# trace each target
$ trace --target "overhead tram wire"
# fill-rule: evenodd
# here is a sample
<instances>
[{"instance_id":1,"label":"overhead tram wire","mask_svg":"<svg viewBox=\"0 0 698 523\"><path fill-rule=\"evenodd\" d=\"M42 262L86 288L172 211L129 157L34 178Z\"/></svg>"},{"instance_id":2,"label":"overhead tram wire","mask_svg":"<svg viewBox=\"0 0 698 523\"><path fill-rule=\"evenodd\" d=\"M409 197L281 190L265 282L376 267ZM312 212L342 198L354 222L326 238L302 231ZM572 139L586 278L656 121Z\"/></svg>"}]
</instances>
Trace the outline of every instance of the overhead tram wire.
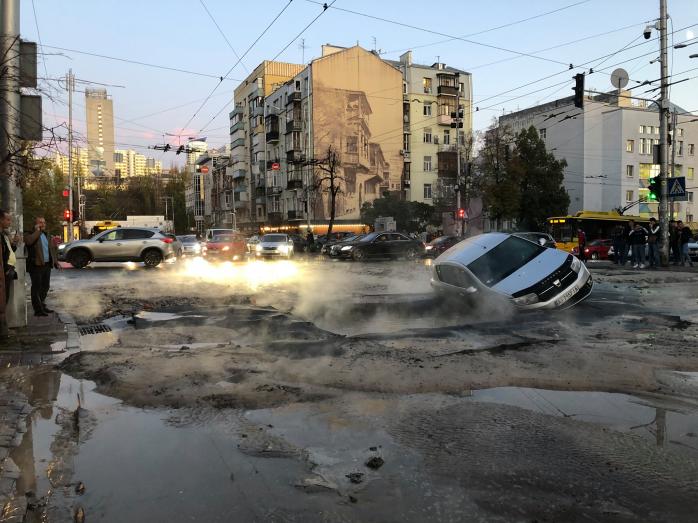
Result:
<instances>
[{"instance_id":1,"label":"overhead tram wire","mask_svg":"<svg viewBox=\"0 0 698 523\"><path fill-rule=\"evenodd\" d=\"M462 41L470 44L507 52L561 65L568 65L560 61L510 49L499 46L484 43L448 34L438 31L405 23L390 19L339 7L332 7L333 9L351 14L368 18L398 26L442 36L450 39ZM306 0L306 2L322 5L328 5L316 0Z\"/></svg>"},{"instance_id":2,"label":"overhead tram wire","mask_svg":"<svg viewBox=\"0 0 698 523\"><path fill-rule=\"evenodd\" d=\"M271 59L271 62L275 60L312 25L326 12L328 8L332 6L337 0L333 0L329 5L325 3L323 5L323 10L304 27L298 34ZM204 132L207 128L232 102L230 99L226 104L224 104L204 126L200 130L199 128L199 133Z\"/></svg>"},{"instance_id":3,"label":"overhead tram wire","mask_svg":"<svg viewBox=\"0 0 698 523\"><path fill-rule=\"evenodd\" d=\"M228 76L232 71L259 41L282 15L291 4L293 0L289 0L286 4L245 51L233 66L224 75L220 77L219 81L204 100L196 111L194 112L185 125L180 128L180 131L183 132L198 114L208 101L211 98L222 82L224 77Z\"/></svg>"},{"instance_id":4,"label":"overhead tram wire","mask_svg":"<svg viewBox=\"0 0 698 523\"><path fill-rule=\"evenodd\" d=\"M203 8L219 32L242 66L249 75L249 71L246 65L244 64L229 40L207 7L203 0L199 0Z\"/></svg>"}]
</instances>

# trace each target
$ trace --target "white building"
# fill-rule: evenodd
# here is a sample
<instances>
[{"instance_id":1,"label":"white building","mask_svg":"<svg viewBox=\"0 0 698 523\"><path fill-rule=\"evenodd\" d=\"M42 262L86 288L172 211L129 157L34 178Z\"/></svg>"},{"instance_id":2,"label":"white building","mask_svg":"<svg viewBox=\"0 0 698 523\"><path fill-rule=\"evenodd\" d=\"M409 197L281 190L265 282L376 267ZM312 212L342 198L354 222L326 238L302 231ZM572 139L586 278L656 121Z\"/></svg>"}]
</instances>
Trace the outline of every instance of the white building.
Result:
<instances>
[{"instance_id":1,"label":"white building","mask_svg":"<svg viewBox=\"0 0 698 523\"><path fill-rule=\"evenodd\" d=\"M646 202L648 179L659 174L659 166L653 163L653 146L659 142L659 117L656 106L630 98L629 93L625 92L620 96L612 94L584 98L584 109L574 108L572 96L499 117L499 125L510 127L515 133L534 125L546 144L546 148L558 159L564 159L568 162L564 175L564 184L570 196L570 215L580 210L605 211L628 207L628 214L638 214L644 216L657 216L658 203ZM698 214L692 189L695 185L696 158L695 145L698 141L698 127L694 116L675 106L678 116L674 144L674 176L685 176L689 201L672 203L672 217L687 222L694 222Z\"/></svg>"}]
</instances>

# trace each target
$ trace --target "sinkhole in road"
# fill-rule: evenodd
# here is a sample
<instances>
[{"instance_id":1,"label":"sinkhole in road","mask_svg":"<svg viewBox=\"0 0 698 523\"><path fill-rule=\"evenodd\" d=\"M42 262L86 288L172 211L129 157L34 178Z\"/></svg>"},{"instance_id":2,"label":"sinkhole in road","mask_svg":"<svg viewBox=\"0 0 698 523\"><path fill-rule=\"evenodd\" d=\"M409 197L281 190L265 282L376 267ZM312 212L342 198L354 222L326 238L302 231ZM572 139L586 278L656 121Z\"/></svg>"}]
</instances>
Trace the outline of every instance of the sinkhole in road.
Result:
<instances>
[{"instance_id":1,"label":"sinkhole in road","mask_svg":"<svg viewBox=\"0 0 698 523\"><path fill-rule=\"evenodd\" d=\"M537 493L535 485L551 472L538 463L547 455L546 467L566 470L564 480L578 485L578 495L593 495L595 487L581 476L590 475L601 489L616 488L628 503L611 511L645 510L646 500L632 488L636 468L657 485L657 491L696 492L679 478L677 487L662 469L665 460L675 469L698 466L698 416L695 403L665 396L640 397L616 393L557 391L511 387L470 391L460 395L418 394L405 396L349 392L331 400L244 411L225 409L138 409L96 392L94 383L51 370L26 369L33 412L23 443L10 455L22 470L18 491L34 493L30 500L36 508L25 521L39 521L45 512L53 522L69 518L81 507L90 519L102 521L179 521L193 518L204 521L314 521L322 515L323 521L366 520L384 517L408 521L428 521L440 517L491 515L494 509L477 496L499 496L519 479L524 492L546 496L549 485ZM610 463L633 481L599 477L594 475ZM581 472L565 463L567 453L580 454ZM381 457L386 463L376 471L364 465L372 457ZM464 477L482 482L463 491ZM511 468L527 470L526 474L511 476ZM557 498L570 495L561 484ZM584 447L595 441L588 455ZM357 485L348 478L361 478Z\"/></svg>"}]
</instances>

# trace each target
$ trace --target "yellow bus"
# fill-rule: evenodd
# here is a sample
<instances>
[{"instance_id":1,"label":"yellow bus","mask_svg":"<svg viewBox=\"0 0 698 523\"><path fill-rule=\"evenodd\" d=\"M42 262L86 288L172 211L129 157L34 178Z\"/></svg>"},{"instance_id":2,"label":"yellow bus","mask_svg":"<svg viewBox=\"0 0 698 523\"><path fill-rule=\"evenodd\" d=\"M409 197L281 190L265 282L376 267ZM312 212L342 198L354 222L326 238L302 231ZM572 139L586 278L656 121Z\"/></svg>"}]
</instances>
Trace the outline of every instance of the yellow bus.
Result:
<instances>
[{"instance_id":1,"label":"yellow bus","mask_svg":"<svg viewBox=\"0 0 698 523\"><path fill-rule=\"evenodd\" d=\"M106 221L100 221L95 224L92 229L92 234L93 236L102 232L109 229L116 228L121 226L118 221L104 220Z\"/></svg>"},{"instance_id":2,"label":"yellow bus","mask_svg":"<svg viewBox=\"0 0 698 523\"><path fill-rule=\"evenodd\" d=\"M582 229L585 233L587 242L598 239L611 239L615 228L619 223L624 225L632 220L646 227L648 226L648 218L639 216L621 215L614 211L607 212L595 211L580 211L574 215L551 217L547 219L548 232L552 235L556 243L557 248L571 252L578 244L578 229Z\"/></svg>"}]
</instances>

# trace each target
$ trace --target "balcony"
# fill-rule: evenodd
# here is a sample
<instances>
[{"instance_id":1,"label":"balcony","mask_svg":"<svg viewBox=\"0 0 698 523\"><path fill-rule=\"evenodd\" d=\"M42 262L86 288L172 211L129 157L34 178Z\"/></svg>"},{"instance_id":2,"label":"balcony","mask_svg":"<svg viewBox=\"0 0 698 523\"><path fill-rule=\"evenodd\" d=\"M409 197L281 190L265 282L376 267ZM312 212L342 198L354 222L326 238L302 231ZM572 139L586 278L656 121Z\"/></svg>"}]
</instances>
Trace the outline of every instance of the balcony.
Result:
<instances>
[{"instance_id":1,"label":"balcony","mask_svg":"<svg viewBox=\"0 0 698 523\"><path fill-rule=\"evenodd\" d=\"M458 94L458 87L454 86L444 85L439 85L437 88L437 94L440 95L453 96L457 96Z\"/></svg>"},{"instance_id":2,"label":"balcony","mask_svg":"<svg viewBox=\"0 0 698 523\"><path fill-rule=\"evenodd\" d=\"M287 120L286 123L285 130L285 134L288 134L295 131L302 131L302 122L299 117L299 119Z\"/></svg>"},{"instance_id":3,"label":"balcony","mask_svg":"<svg viewBox=\"0 0 698 523\"><path fill-rule=\"evenodd\" d=\"M256 106L252 111L252 116L264 116L264 106Z\"/></svg>"},{"instance_id":4,"label":"balcony","mask_svg":"<svg viewBox=\"0 0 698 523\"><path fill-rule=\"evenodd\" d=\"M411 155L410 151L404 151L404 149L401 153L405 162L411 162Z\"/></svg>"},{"instance_id":5,"label":"balcony","mask_svg":"<svg viewBox=\"0 0 698 523\"><path fill-rule=\"evenodd\" d=\"M276 226L281 225L283 220L283 216L281 212L273 211L267 213L267 221L269 225Z\"/></svg>"},{"instance_id":6,"label":"balcony","mask_svg":"<svg viewBox=\"0 0 698 523\"><path fill-rule=\"evenodd\" d=\"M289 210L287 211L288 219L289 221L294 220L302 220L303 218L303 212L299 210Z\"/></svg>"},{"instance_id":7,"label":"balcony","mask_svg":"<svg viewBox=\"0 0 698 523\"><path fill-rule=\"evenodd\" d=\"M239 138L231 142L231 149L234 149L238 147L244 147L245 143L245 139L243 138Z\"/></svg>"},{"instance_id":8,"label":"balcony","mask_svg":"<svg viewBox=\"0 0 698 523\"><path fill-rule=\"evenodd\" d=\"M232 134L238 130L243 129L244 127L244 121L241 120L236 123L231 125L230 130L230 134Z\"/></svg>"},{"instance_id":9,"label":"balcony","mask_svg":"<svg viewBox=\"0 0 698 523\"><path fill-rule=\"evenodd\" d=\"M411 187L411 181L410 179L406 179L402 181L403 188L405 188L406 189Z\"/></svg>"},{"instance_id":10,"label":"balcony","mask_svg":"<svg viewBox=\"0 0 698 523\"><path fill-rule=\"evenodd\" d=\"M299 91L294 91L288 95L287 104L287 105L296 102L300 102L302 98L302 93Z\"/></svg>"},{"instance_id":11,"label":"balcony","mask_svg":"<svg viewBox=\"0 0 698 523\"><path fill-rule=\"evenodd\" d=\"M292 178L287 180L287 189L290 190L302 189L303 187L303 183L302 179L298 178Z\"/></svg>"},{"instance_id":12,"label":"balcony","mask_svg":"<svg viewBox=\"0 0 698 523\"><path fill-rule=\"evenodd\" d=\"M269 196L278 195L282 193L283 192L283 188L279 186L267 186L266 189L266 195Z\"/></svg>"},{"instance_id":13,"label":"balcony","mask_svg":"<svg viewBox=\"0 0 698 523\"><path fill-rule=\"evenodd\" d=\"M241 105L236 105L232 112L230 114L234 116L237 115L243 115L244 111L243 106Z\"/></svg>"},{"instance_id":14,"label":"balcony","mask_svg":"<svg viewBox=\"0 0 698 523\"><path fill-rule=\"evenodd\" d=\"M244 208L247 207L247 202L248 204L247 197L247 193L241 193L239 194L244 195L244 199L235 200L232 206L236 209Z\"/></svg>"},{"instance_id":15,"label":"balcony","mask_svg":"<svg viewBox=\"0 0 698 523\"><path fill-rule=\"evenodd\" d=\"M236 169L238 170L234 170L232 176L234 180L237 179L243 179L247 176L247 171L244 169Z\"/></svg>"},{"instance_id":16,"label":"balcony","mask_svg":"<svg viewBox=\"0 0 698 523\"><path fill-rule=\"evenodd\" d=\"M288 163L300 163L305 161L305 156L300 150L300 148L294 148L287 151L286 159Z\"/></svg>"},{"instance_id":17,"label":"balcony","mask_svg":"<svg viewBox=\"0 0 698 523\"><path fill-rule=\"evenodd\" d=\"M438 146L438 151L439 153L450 152L455 153L457 152L456 145L454 144L442 144Z\"/></svg>"},{"instance_id":18,"label":"balcony","mask_svg":"<svg viewBox=\"0 0 698 523\"><path fill-rule=\"evenodd\" d=\"M279 132L278 128L276 129L272 129L266 132L266 142L269 143L277 143L279 140Z\"/></svg>"},{"instance_id":19,"label":"balcony","mask_svg":"<svg viewBox=\"0 0 698 523\"><path fill-rule=\"evenodd\" d=\"M262 185L258 185L255 189L255 197L258 198L264 197L266 194L266 187Z\"/></svg>"},{"instance_id":20,"label":"balcony","mask_svg":"<svg viewBox=\"0 0 698 523\"><path fill-rule=\"evenodd\" d=\"M450 115L451 114L439 114L437 120L438 124L443 125L449 125L451 124L453 120Z\"/></svg>"}]
</instances>

